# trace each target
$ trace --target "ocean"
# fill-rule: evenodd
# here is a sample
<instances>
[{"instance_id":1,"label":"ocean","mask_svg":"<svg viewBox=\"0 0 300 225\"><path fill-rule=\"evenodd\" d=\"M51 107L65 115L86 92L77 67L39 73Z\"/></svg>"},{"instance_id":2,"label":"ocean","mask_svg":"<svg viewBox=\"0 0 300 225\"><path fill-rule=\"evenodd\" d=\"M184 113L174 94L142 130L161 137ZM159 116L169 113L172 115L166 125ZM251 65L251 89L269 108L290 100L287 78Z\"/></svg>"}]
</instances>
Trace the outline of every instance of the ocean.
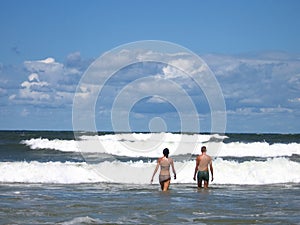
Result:
<instances>
[{"instance_id":1,"label":"ocean","mask_svg":"<svg viewBox=\"0 0 300 225\"><path fill-rule=\"evenodd\" d=\"M216 134L144 133L104 133L93 134L82 132L75 134L71 131L0 131L0 224L196 224L300 224L300 134ZM172 179L169 192L161 192L158 182L158 172L152 185L149 183L158 157L162 156L162 151L165 146L169 148L177 174L177 180ZM196 157L202 145L207 145L207 153L213 157L214 179L210 184L208 189L198 189L193 177Z\"/></svg>"}]
</instances>

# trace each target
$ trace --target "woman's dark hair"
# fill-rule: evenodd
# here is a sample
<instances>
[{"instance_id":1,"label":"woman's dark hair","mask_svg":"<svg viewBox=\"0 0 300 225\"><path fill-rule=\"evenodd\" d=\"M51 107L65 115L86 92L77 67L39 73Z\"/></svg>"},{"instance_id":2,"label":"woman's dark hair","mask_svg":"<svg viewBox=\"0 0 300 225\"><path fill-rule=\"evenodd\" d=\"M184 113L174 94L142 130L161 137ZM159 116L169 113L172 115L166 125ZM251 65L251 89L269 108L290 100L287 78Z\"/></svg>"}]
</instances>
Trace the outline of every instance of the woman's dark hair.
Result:
<instances>
[{"instance_id":1,"label":"woman's dark hair","mask_svg":"<svg viewBox=\"0 0 300 225\"><path fill-rule=\"evenodd\" d=\"M167 159L169 154L169 149L167 148L166 147L163 151L163 154Z\"/></svg>"}]
</instances>

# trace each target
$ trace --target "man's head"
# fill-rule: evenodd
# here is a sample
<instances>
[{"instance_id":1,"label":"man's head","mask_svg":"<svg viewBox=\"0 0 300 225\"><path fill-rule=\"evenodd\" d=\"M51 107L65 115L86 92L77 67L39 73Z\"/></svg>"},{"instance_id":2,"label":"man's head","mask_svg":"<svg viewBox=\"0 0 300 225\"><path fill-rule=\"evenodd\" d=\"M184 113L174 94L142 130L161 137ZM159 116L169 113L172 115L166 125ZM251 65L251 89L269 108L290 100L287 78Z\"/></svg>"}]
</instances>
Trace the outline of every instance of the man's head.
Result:
<instances>
[{"instance_id":1,"label":"man's head","mask_svg":"<svg viewBox=\"0 0 300 225\"><path fill-rule=\"evenodd\" d=\"M201 148L201 152L206 152L207 151L206 146L202 146Z\"/></svg>"}]
</instances>

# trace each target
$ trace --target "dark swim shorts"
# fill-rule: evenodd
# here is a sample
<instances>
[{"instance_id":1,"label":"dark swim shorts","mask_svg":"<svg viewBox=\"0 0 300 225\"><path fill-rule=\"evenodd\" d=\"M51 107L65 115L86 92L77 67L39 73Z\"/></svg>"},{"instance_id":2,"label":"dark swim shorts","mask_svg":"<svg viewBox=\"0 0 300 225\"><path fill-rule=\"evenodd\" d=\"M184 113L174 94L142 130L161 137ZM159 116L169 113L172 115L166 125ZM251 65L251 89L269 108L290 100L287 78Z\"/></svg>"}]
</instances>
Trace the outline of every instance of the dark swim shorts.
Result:
<instances>
[{"instance_id":1,"label":"dark swim shorts","mask_svg":"<svg viewBox=\"0 0 300 225\"><path fill-rule=\"evenodd\" d=\"M197 176L198 181L202 180L209 181L209 172L207 171L198 171Z\"/></svg>"}]
</instances>

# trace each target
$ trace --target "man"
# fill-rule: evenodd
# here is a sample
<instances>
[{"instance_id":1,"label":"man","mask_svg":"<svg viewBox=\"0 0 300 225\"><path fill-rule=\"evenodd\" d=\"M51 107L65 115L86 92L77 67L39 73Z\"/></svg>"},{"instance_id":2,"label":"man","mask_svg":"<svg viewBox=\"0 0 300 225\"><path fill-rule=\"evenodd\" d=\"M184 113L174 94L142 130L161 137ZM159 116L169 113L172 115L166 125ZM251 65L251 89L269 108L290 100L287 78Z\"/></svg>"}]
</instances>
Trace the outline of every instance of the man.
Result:
<instances>
[{"instance_id":1,"label":"man","mask_svg":"<svg viewBox=\"0 0 300 225\"><path fill-rule=\"evenodd\" d=\"M211 177L212 175L211 181L213 181L213 173L212 158L208 155L206 154L206 150L207 151L205 146L202 146L201 150L202 154L196 157L196 165L193 179L196 180L196 172L197 174L198 187L201 188L202 188L202 179L204 182L204 188L208 188L209 179L209 175L208 166L210 167Z\"/></svg>"}]
</instances>

